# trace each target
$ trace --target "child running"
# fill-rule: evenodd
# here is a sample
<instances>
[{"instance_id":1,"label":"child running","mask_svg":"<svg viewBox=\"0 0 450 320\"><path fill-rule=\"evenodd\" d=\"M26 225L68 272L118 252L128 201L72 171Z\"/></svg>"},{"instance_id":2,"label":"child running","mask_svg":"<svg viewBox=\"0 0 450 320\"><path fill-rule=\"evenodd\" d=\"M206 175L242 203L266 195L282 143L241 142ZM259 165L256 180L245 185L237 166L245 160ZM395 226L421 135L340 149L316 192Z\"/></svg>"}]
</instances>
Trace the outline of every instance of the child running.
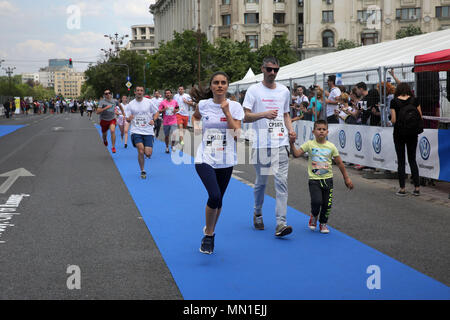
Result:
<instances>
[{"instance_id":1,"label":"child running","mask_svg":"<svg viewBox=\"0 0 450 320\"><path fill-rule=\"evenodd\" d=\"M331 210L333 194L333 182L332 159L335 161L343 176L347 188L353 190L353 184L347 173L344 165L337 149L334 144L326 140L328 135L328 123L324 120L319 120L314 123L314 128L313 133L316 138L305 143L298 149L295 146L293 139L289 140L292 152L295 158L301 157L304 153L308 153L309 157L308 163L309 185L311 200L311 216L309 222L309 227L313 232L317 227L317 221L319 216L320 232L324 234L328 234L329 230L327 226L328 221Z\"/></svg>"}]
</instances>

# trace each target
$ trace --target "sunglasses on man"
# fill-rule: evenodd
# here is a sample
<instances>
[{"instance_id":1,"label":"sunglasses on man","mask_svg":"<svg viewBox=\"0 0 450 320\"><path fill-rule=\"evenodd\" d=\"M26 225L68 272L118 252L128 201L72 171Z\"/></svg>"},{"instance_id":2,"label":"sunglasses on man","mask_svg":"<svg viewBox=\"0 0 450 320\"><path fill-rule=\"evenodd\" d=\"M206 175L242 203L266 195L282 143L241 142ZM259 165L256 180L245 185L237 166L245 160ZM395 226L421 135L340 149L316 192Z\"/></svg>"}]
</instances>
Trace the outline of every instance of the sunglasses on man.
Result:
<instances>
[{"instance_id":1,"label":"sunglasses on man","mask_svg":"<svg viewBox=\"0 0 450 320\"><path fill-rule=\"evenodd\" d=\"M280 69L280 68L267 67L263 67L265 68L267 72L271 73L273 71L276 73L278 73Z\"/></svg>"},{"instance_id":2,"label":"sunglasses on man","mask_svg":"<svg viewBox=\"0 0 450 320\"><path fill-rule=\"evenodd\" d=\"M104 92L104 95L110 95L112 93L110 92Z\"/></svg>"}]
</instances>

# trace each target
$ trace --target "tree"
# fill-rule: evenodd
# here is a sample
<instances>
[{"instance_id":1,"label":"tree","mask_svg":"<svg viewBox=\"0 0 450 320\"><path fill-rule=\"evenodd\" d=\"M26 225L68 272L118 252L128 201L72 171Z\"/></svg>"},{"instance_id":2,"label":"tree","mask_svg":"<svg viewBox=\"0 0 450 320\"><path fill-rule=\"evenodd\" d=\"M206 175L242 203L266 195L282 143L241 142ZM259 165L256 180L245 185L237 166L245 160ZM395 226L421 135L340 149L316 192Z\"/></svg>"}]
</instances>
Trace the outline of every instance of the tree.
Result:
<instances>
[{"instance_id":1,"label":"tree","mask_svg":"<svg viewBox=\"0 0 450 320\"><path fill-rule=\"evenodd\" d=\"M257 50L256 55L256 60L252 66L253 70L260 70L261 64L264 58L268 56L272 56L277 58L280 64L280 67L297 62L298 58L297 54L293 48L292 50L292 43L287 39L287 35L283 34L282 36L278 37L274 37L270 44L262 46Z\"/></svg>"},{"instance_id":2,"label":"tree","mask_svg":"<svg viewBox=\"0 0 450 320\"><path fill-rule=\"evenodd\" d=\"M359 45L354 41L352 40L342 39L338 41L337 51L338 50L339 51L349 49L358 47Z\"/></svg>"},{"instance_id":3,"label":"tree","mask_svg":"<svg viewBox=\"0 0 450 320\"><path fill-rule=\"evenodd\" d=\"M396 34L396 39L399 39L412 36L423 34L420 27L410 24L408 27L398 30Z\"/></svg>"},{"instance_id":4,"label":"tree","mask_svg":"<svg viewBox=\"0 0 450 320\"><path fill-rule=\"evenodd\" d=\"M188 86L198 83L198 37L195 31L187 30L182 33L174 32L174 40L167 42L161 42L159 48L158 52L150 57L150 85L152 89L178 88L179 85ZM207 71L210 67L214 49L214 47L208 42L205 34L201 34L201 80L206 77Z\"/></svg>"},{"instance_id":5,"label":"tree","mask_svg":"<svg viewBox=\"0 0 450 320\"><path fill-rule=\"evenodd\" d=\"M247 42L236 42L229 39L220 38L215 41L215 48L213 56L213 63L208 73L208 78L213 73L217 71L223 71L229 75L231 82L241 80L245 75L250 67L255 64L257 56L256 52L252 52L251 48Z\"/></svg>"},{"instance_id":6,"label":"tree","mask_svg":"<svg viewBox=\"0 0 450 320\"><path fill-rule=\"evenodd\" d=\"M144 66L149 58L145 55L141 55L134 51L123 50L118 57L112 57L103 62L99 62L97 65L89 67L85 72L85 76L87 77L86 85L91 87L97 98L103 95L104 90L108 89L112 90L114 94L128 94L128 90L125 85L127 81L128 69L133 87L139 85L143 85L144 71Z\"/></svg>"}]
</instances>

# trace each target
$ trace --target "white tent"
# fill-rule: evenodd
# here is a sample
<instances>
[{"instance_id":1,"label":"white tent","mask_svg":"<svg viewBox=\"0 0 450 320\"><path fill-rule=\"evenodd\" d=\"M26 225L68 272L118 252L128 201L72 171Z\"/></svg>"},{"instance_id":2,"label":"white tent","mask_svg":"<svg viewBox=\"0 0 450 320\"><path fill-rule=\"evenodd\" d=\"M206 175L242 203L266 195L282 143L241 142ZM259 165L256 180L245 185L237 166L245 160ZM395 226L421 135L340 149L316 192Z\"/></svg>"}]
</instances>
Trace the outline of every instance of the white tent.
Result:
<instances>
[{"instance_id":1,"label":"white tent","mask_svg":"<svg viewBox=\"0 0 450 320\"><path fill-rule=\"evenodd\" d=\"M439 31L425 34L356 48L339 51L306 59L281 68L277 77L277 81L288 85L290 80L293 79L311 76L310 81L302 82L303 85L310 85L316 81L320 84L323 80L323 74L328 73L339 73L353 70L374 69L381 67L406 65L410 65L414 64L414 56L429 53L450 48L450 29ZM231 88L237 88L237 84L242 89L253 83L259 82L263 80L262 73L230 84ZM373 75L367 71L364 81L370 82L369 78ZM372 73L377 74L376 69ZM351 79L355 83L356 79ZM359 77L363 76L362 72ZM345 78L349 79L347 75Z\"/></svg>"},{"instance_id":2,"label":"white tent","mask_svg":"<svg viewBox=\"0 0 450 320\"><path fill-rule=\"evenodd\" d=\"M243 80L247 79L251 79L251 78L255 77L255 75L252 69L250 67L247 73L243 79Z\"/></svg>"}]
</instances>

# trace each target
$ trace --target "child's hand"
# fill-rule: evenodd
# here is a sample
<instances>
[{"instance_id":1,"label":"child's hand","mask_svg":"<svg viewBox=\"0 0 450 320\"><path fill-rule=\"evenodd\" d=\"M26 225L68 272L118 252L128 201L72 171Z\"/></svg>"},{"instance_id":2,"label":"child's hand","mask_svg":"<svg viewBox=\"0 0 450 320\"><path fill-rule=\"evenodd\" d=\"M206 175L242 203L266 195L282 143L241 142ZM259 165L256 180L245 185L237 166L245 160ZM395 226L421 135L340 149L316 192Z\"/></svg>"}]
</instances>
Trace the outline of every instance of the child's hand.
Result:
<instances>
[{"instance_id":1,"label":"child's hand","mask_svg":"<svg viewBox=\"0 0 450 320\"><path fill-rule=\"evenodd\" d=\"M352 190L354 187L352 182L350 178L348 176L345 180L345 183L348 189Z\"/></svg>"}]
</instances>

